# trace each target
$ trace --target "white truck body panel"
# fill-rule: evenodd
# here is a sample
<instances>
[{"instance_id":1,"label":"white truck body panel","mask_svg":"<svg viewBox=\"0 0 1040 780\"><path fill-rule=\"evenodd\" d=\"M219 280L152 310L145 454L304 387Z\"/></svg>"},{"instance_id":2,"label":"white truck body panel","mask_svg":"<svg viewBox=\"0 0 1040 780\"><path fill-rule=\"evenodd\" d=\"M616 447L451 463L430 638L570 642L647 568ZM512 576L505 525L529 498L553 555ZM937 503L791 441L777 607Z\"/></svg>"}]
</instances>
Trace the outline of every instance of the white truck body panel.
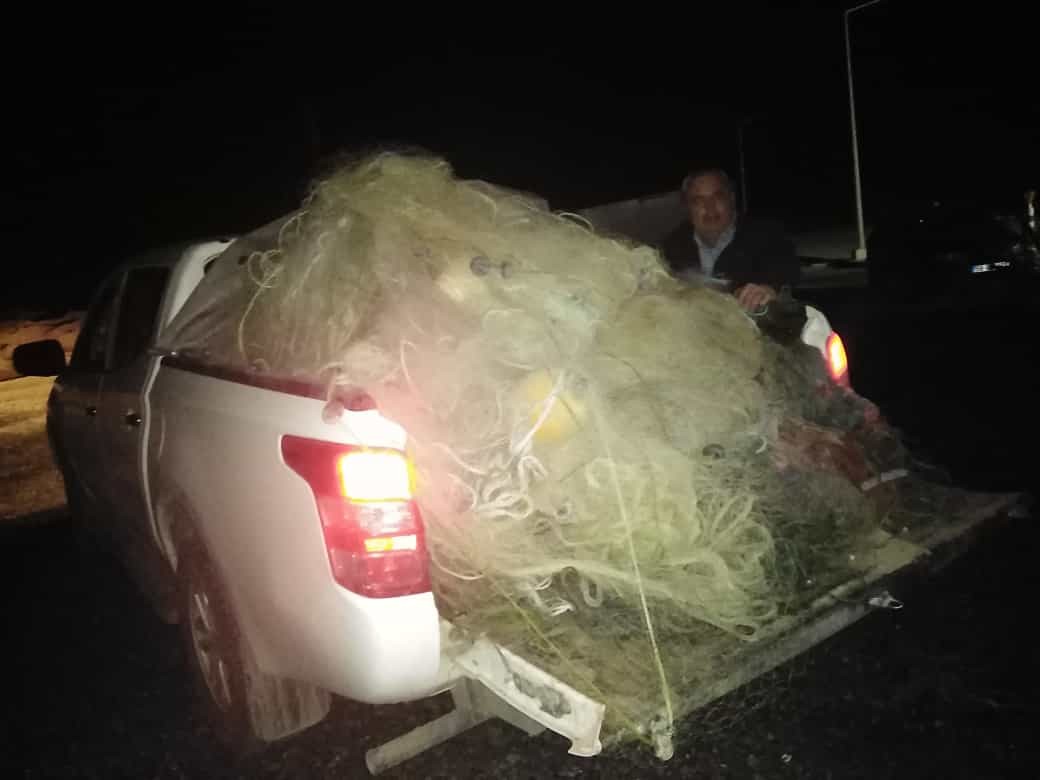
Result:
<instances>
[{"instance_id":1,"label":"white truck body panel","mask_svg":"<svg viewBox=\"0 0 1040 780\"><path fill-rule=\"evenodd\" d=\"M826 316L816 308L806 304L805 308L807 320L801 335L802 341L808 345L815 347L825 354L827 341L833 330Z\"/></svg>"},{"instance_id":2,"label":"white truck body panel","mask_svg":"<svg viewBox=\"0 0 1040 780\"><path fill-rule=\"evenodd\" d=\"M439 618L431 593L384 599L363 598L339 586L332 577L314 497L305 481L281 461L281 436L295 435L339 443L403 448L405 431L373 411L345 412L343 421L331 425L322 420L323 402L179 370L161 369L153 391L154 420L158 430L153 456L158 461L158 505L185 501L211 554L220 567L241 624L262 669L272 675L302 680L359 701L381 703L427 696L436 681L440 659Z\"/></svg>"}]
</instances>

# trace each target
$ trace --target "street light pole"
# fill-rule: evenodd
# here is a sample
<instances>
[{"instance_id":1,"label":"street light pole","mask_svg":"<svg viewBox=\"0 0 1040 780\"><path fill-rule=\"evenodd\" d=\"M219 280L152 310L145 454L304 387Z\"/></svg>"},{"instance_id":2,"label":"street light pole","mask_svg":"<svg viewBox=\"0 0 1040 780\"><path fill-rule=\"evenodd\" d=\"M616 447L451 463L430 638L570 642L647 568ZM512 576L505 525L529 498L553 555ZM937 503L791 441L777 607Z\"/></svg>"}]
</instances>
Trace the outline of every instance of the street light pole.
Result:
<instances>
[{"instance_id":1,"label":"street light pole","mask_svg":"<svg viewBox=\"0 0 1040 780\"><path fill-rule=\"evenodd\" d=\"M849 30L849 17L851 13L876 4L882 0L870 0L846 10L844 14L844 27L848 82L852 144L858 235L859 242L854 255L854 260L866 260L867 255L863 214L859 164L857 129L855 114L851 53Z\"/></svg>"}]
</instances>

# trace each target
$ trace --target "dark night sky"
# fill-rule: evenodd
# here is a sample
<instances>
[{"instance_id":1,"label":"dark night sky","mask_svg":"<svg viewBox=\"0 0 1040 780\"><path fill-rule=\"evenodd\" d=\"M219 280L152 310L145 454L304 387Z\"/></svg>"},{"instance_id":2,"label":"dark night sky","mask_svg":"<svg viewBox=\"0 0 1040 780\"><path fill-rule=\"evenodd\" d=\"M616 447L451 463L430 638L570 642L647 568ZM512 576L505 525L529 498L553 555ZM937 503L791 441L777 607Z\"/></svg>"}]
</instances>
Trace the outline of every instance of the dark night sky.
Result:
<instances>
[{"instance_id":1,"label":"dark night sky","mask_svg":"<svg viewBox=\"0 0 1040 780\"><path fill-rule=\"evenodd\" d=\"M736 122L743 121L751 209L781 215L793 225L854 218L842 10L852 3L733 3L724 11L599 6L564 20L564 7L478 6L454 18L389 6L364 18L352 7L336 18L292 7L220 16L179 11L45 16L46 9L8 26L8 149L4 212L18 261L11 259L0 305L43 302L45 282L64 278L61 303L77 304L109 265L134 249L183 238L249 229L293 207L327 155L364 144L416 143L447 157L461 174L539 192L555 207L572 208L674 188L687 165L714 160L736 168ZM1016 195L1037 178L1036 143L1040 121L1039 28L1008 3L955 11L941 4L885 0L851 17L865 209L880 208L897 196L958 190Z\"/></svg>"}]
</instances>

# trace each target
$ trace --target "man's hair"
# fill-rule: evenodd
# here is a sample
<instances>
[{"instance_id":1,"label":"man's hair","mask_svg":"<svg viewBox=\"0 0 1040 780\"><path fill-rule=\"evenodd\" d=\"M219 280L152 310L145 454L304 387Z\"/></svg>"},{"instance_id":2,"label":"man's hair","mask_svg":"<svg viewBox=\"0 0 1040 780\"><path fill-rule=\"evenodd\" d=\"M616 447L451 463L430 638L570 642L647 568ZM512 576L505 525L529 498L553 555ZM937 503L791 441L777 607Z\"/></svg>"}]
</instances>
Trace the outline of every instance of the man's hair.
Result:
<instances>
[{"instance_id":1,"label":"man's hair","mask_svg":"<svg viewBox=\"0 0 1040 780\"><path fill-rule=\"evenodd\" d=\"M716 175L720 178L725 188L734 200L736 199L736 191L732 179L724 169L720 167L710 166L712 167L701 167L690 170L684 178L681 185L680 196L683 203L687 202L687 195L689 187L696 178L711 174Z\"/></svg>"}]
</instances>

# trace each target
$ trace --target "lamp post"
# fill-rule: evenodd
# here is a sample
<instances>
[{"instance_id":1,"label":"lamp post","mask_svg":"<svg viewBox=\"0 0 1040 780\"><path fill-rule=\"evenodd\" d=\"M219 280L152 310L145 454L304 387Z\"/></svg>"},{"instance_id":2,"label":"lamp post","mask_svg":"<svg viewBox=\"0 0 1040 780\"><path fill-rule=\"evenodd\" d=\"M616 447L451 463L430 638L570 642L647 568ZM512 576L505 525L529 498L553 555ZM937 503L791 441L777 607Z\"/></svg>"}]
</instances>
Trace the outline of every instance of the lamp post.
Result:
<instances>
[{"instance_id":1,"label":"lamp post","mask_svg":"<svg viewBox=\"0 0 1040 780\"><path fill-rule=\"evenodd\" d=\"M849 17L854 12L881 2L881 0L869 0L844 11L844 27L850 113L853 159L858 235L859 242L854 254L854 260L866 260L867 256L863 215L859 163L857 131L855 112L849 26Z\"/></svg>"}]
</instances>

